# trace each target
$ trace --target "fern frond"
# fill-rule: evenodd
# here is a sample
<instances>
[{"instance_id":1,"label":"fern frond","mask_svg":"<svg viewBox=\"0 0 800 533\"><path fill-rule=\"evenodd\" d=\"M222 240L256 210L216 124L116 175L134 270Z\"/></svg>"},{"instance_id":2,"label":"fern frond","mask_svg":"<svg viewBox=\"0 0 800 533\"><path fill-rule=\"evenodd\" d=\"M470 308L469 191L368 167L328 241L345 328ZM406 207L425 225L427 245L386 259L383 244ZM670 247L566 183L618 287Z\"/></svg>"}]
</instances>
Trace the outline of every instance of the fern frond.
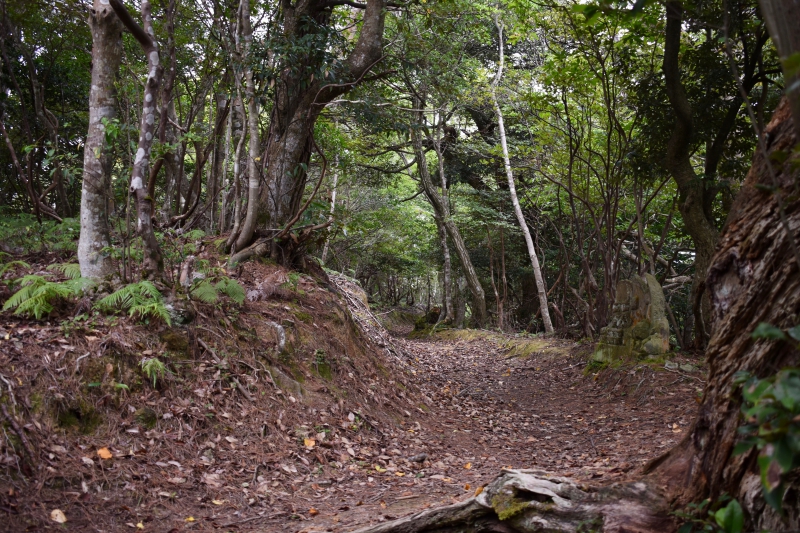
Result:
<instances>
[{"instance_id":1,"label":"fern frond","mask_svg":"<svg viewBox=\"0 0 800 533\"><path fill-rule=\"evenodd\" d=\"M24 268L30 268L29 264L23 261L19 260L15 260L5 264L0 265L0 277L13 267L18 266Z\"/></svg>"},{"instance_id":2,"label":"fern frond","mask_svg":"<svg viewBox=\"0 0 800 533\"><path fill-rule=\"evenodd\" d=\"M21 314L32 315L38 320L52 312L54 308L50 302L47 293L42 293L34 296L20 303L13 314L19 315Z\"/></svg>"},{"instance_id":3,"label":"fern frond","mask_svg":"<svg viewBox=\"0 0 800 533\"><path fill-rule=\"evenodd\" d=\"M133 291L130 289L131 285L128 285L101 299L95 303L94 307L99 310L107 312L111 312L119 310L126 310L133 304Z\"/></svg>"},{"instance_id":4,"label":"fern frond","mask_svg":"<svg viewBox=\"0 0 800 533\"><path fill-rule=\"evenodd\" d=\"M206 234L203 230L199 229L195 229L185 234L185 237L189 240L198 240L206 236Z\"/></svg>"},{"instance_id":5,"label":"fern frond","mask_svg":"<svg viewBox=\"0 0 800 533\"><path fill-rule=\"evenodd\" d=\"M33 275L28 275L16 281L22 287L6 301L3 307L3 311L18 308L24 301L28 300L33 296L36 289L47 283L46 279L41 276Z\"/></svg>"},{"instance_id":6,"label":"fern frond","mask_svg":"<svg viewBox=\"0 0 800 533\"><path fill-rule=\"evenodd\" d=\"M152 282L144 280L134 285L136 292L141 295L160 302L162 298L161 294Z\"/></svg>"},{"instance_id":7,"label":"fern frond","mask_svg":"<svg viewBox=\"0 0 800 533\"><path fill-rule=\"evenodd\" d=\"M95 282L90 278L76 277L77 278L68 279L60 284L67 287L72 291L73 295L79 296L87 289L94 286Z\"/></svg>"},{"instance_id":8,"label":"fern frond","mask_svg":"<svg viewBox=\"0 0 800 533\"><path fill-rule=\"evenodd\" d=\"M129 311L129 315L133 316L137 315L141 318L148 317L162 319L167 325L171 326L171 321L168 309L166 307L162 302L151 302L149 303L132 306Z\"/></svg>"},{"instance_id":9,"label":"fern frond","mask_svg":"<svg viewBox=\"0 0 800 533\"><path fill-rule=\"evenodd\" d=\"M245 299L245 292L241 285L235 280L227 277L222 279L216 284L216 288L221 292L225 294L237 303L242 304Z\"/></svg>"},{"instance_id":10,"label":"fern frond","mask_svg":"<svg viewBox=\"0 0 800 533\"><path fill-rule=\"evenodd\" d=\"M81 277L80 266L79 264L67 263L61 264L55 264L47 266L47 270L53 271L57 271L61 272L64 276L70 279L76 279Z\"/></svg>"},{"instance_id":11,"label":"fern frond","mask_svg":"<svg viewBox=\"0 0 800 533\"><path fill-rule=\"evenodd\" d=\"M212 284L204 280L198 284L195 288L191 290L191 296L205 303L215 303L218 299L218 291Z\"/></svg>"}]
</instances>

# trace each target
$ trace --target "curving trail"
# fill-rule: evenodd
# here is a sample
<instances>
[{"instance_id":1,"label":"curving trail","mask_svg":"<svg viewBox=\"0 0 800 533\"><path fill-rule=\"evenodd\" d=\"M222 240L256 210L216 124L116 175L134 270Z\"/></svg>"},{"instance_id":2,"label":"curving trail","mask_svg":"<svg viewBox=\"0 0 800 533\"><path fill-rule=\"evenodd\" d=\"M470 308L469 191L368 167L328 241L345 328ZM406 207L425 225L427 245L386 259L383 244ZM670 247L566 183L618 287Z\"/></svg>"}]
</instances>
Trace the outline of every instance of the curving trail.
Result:
<instances>
[{"instance_id":1,"label":"curving trail","mask_svg":"<svg viewBox=\"0 0 800 533\"><path fill-rule=\"evenodd\" d=\"M429 413L408 411L401 430L386 430L380 439L354 449L356 462L342 481L315 493L317 515L297 526L296 531L348 531L399 517L433 506L464 500L495 477L502 467L540 469L577 480L619 481L676 443L686 431L695 413L697 390L702 386L701 373L645 366L622 370L606 370L596 373L584 372L589 348L557 339L528 341L486 332L451 332L420 340L397 338L394 342L406 353Z\"/></svg>"}]
</instances>

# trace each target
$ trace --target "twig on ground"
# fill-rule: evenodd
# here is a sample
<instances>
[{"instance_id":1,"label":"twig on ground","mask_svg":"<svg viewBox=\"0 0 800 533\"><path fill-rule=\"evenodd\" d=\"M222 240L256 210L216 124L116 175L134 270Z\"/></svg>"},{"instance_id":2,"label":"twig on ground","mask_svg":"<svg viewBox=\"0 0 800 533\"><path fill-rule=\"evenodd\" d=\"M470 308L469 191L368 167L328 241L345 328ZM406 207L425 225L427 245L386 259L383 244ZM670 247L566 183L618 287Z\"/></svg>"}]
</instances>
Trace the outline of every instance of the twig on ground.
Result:
<instances>
[{"instance_id":1,"label":"twig on ground","mask_svg":"<svg viewBox=\"0 0 800 533\"><path fill-rule=\"evenodd\" d=\"M22 429L14 418L9 413L6 404L0 404L0 408L4 417L14 432L19 437L26 455L31 466L35 468L35 456L28 440Z\"/></svg>"}]
</instances>

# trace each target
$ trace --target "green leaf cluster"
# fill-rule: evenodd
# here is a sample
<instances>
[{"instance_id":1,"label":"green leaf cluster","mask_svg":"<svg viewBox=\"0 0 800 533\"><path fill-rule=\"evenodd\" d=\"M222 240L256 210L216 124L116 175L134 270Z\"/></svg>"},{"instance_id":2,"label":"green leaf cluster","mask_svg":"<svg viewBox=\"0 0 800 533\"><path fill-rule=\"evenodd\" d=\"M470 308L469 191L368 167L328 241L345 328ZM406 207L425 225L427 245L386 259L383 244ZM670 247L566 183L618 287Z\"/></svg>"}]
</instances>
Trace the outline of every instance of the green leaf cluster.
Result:
<instances>
[{"instance_id":1,"label":"green leaf cluster","mask_svg":"<svg viewBox=\"0 0 800 533\"><path fill-rule=\"evenodd\" d=\"M800 466L800 368L785 368L773 376L763 379L757 378L746 372L739 372L736 377L736 383L742 384L742 395L744 400L742 412L746 423L740 427L739 431L745 438L734 447L734 455L744 454L755 448L759 450L758 460L764 497L773 508L780 511L785 490L784 477L790 471Z\"/></svg>"}]
</instances>

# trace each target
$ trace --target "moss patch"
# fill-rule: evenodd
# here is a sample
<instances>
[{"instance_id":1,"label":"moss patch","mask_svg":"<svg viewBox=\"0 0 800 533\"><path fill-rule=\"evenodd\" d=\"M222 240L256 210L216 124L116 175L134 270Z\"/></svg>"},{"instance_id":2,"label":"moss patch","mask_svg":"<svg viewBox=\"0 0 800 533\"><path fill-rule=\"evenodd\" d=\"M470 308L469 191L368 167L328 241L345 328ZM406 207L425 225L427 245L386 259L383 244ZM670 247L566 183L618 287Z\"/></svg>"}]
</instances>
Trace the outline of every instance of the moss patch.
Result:
<instances>
[{"instance_id":1,"label":"moss patch","mask_svg":"<svg viewBox=\"0 0 800 533\"><path fill-rule=\"evenodd\" d=\"M492 506L501 521L510 519L520 514L526 509L528 508L528 503L524 500L516 498L513 494L509 494L505 492L501 492L492 498Z\"/></svg>"}]
</instances>

